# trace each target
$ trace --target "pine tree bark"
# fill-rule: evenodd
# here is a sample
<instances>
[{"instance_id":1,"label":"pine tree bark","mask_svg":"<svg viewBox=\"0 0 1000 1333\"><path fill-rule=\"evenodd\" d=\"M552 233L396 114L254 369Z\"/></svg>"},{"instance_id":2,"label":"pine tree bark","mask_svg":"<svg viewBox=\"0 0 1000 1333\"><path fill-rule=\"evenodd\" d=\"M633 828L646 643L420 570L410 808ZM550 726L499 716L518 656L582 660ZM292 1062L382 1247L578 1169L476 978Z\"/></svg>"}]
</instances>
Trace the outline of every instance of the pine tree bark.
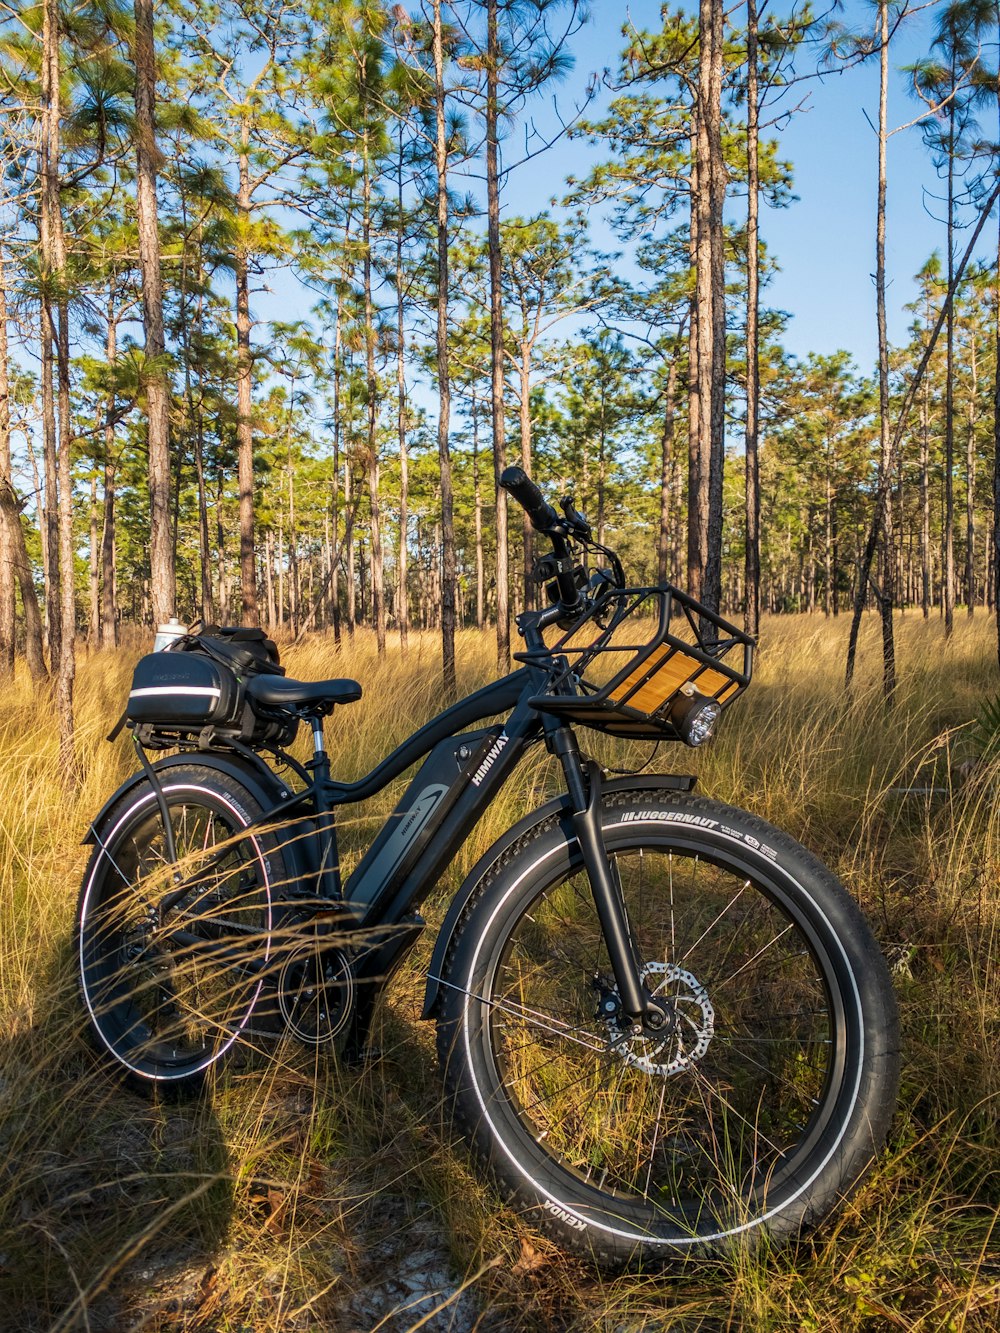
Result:
<instances>
[{"instance_id":1,"label":"pine tree bark","mask_svg":"<svg viewBox=\"0 0 1000 1333\"><path fill-rule=\"evenodd\" d=\"M883 669L883 695L888 700L892 699L896 684L893 609L895 599L893 510L891 501L893 452L891 446L889 390L889 362L885 291L886 171L888 73L889 69L889 20L887 0L879 0L880 40L880 82L876 248L876 281L879 364L879 400L880 434L878 485L890 498L884 506L881 539L881 588L877 591L882 627Z\"/></svg>"},{"instance_id":2,"label":"pine tree bark","mask_svg":"<svg viewBox=\"0 0 1000 1333\"><path fill-rule=\"evenodd\" d=\"M11 470L8 322L5 277L0 256L0 531L3 535L4 564L2 581L6 596L9 589L11 615L3 645L5 675L13 671L15 646L14 601L15 582L20 591L25 624L25 655L30 677L37 682L47 678L43 649L42 621L33 577L20 516L21 508L13 488Z\"/></svg>"},{"instance_id":3,"label":"pine tree bark","mask_svg":"<svg viewBox=\"0 0 1000 1333\"><path fill-rule=\"evenodd\" d=\"M954 315L953 302L948 302L946 317L945 447L943 563L945 636L950 636L953 629L955 595L954 576L954 388L953 380L954 362ZM955 137L954 108L952 104L946 109L949 125L948 140L947 187L947 273L948 291L952 289L954 278L954 235L955 213L954 186L955 162Z\"/></svg>"},{"instance_id":4,"label":"pine tree bark","mask_svg":"<svg viewBox=\"0 0 1000 1333\"><path fill-rule=\"evenodd\" d=\"M697 279L702 248L701 236L704 224L702 201L706 165L701 155L700 99L696 99L691 114L691 134L689 260L696 279L690 305L688 340L688 465L687 488L687 592L697 600L701 600L707 556L707 464L703 456L703 437L702 416L708 409L703 397L700 348L703 334L703 320L710 316L710 307L703 311ZM705 335L711 331L706 325Z\"/></svg>"},{"instance_id":5,"label":"pine tree bark","mask_svg":"<svg viewBox=\"0 0 1000 1333\"><path fill-rule=\"evenodd\" d=\"M102 646L112 648L118 646L118 630L115 557L116 497L115 419L116 405L114 390L110 389L106 397L103 430L103 509L100 543L100 642ZM113 367L117 359L117 313L113 289L108 298L106 345L105 353L108 366Z\"/></svg>"},{"instance_id":6,"label":"pine tree bark","mask_svg":"<svg viewBox=\"0 0 1000 1333\"><path fill-rule=\"evenodd\" d=\"M16 538L12 528L11 517L5 505L0 512L0 679L12 677L15 667L16 641L16 585L14 577ZM10 413L6 287L3 257L0 252L0 489L10 485L11 468ZM14 518L19 523L15 510Z\"/></svg>"},{"instance_id":7,"label":"pine tree bark","mask_svg":"<svg viewBox=\"0 0 1000 1333\"><path fill-rule=\"evenodd\" d=\"M61 212L59 172L60 100L59 12L54 0L45 0L43 11L43 34L41 88L43 106L40 153L39 253L41 283L40 316L42 424L45 486L43 513L43 569L45 584L45 617L52 676L58 676L61 659L61 588L59 546L59 503L55 371L58 337L55 314L59 286L65 278L58 258Z\"/></svg>"},{"instance_id":8,"label":"pine tree bark","mask_svg":"<svg viewBox=\"0 0 1000 1333\"><path fill-rule=\"evenodd\" d=\"M485 123L485 144L487 187L487 233L490 285L491 377L491 413L493 438L497 561L496 580L496 633L498 670L505 674L510 668L509 582L508 563L508 519L506 494L499 485L499 478L506 465L505 436L502 275L500 236L499 188L499 70L501 56L498 25L499 0L487 0L487 89Z\"/></svg>"},{"instance_id":9,"label":"pine tree bark","mask_svg":"<svg viewBox=\"0 0 1000 1333\"><path fill-rule=\"evenodd\" d=\"M340 392L342 347L341 296L338 288L336 310L333 377L333 460L331 498L331 509L334 543L338 549L338 556L333 565L330 594L335 646L339 648L341 640L341 618L339 598L339 476L341 444L341 397Z\"/></svg>"},{"instance_id":10,"label":"pine tree bark","mask_svg":"<svg viewBox=\"0 0 1000 1333\"><path fill-rule=\"evenodd\" d=\"M976 585L975 556L975 498L976 464L975 440L978 392L978 365L976 331L974 324L970 319L969 336L969 357L970 391L968 404L966 454L966 541L965 586L967 614L970 618L974 615Z\"/></svg>"},{"instance_id":11,"label":"pine tree bark","mask_svg":"<svg viewBox=\"0 0 1000 1333\"><path fill-rule=\"evenodd\" d=\"M88 570L89 595L88 648L94 650L100 645L100 582L97 480L96 473L91 477L90 488Z\"/></svg>"},{"instance_id":12,"label":"pine tree bark","mask_svg":"<svg viewBox=\"0 0 1000 1333\"><path fill-rule=\"evenodd\" d=\"M473 388L471 413L475 523L476 612L477 629L483 630L485 622L485 591L482 507L479 459L479 425L477 396Z\"/></svg>"},{"instance_id":13,"label":"pine tree bark","mask_svg":"<svg viewBox=\"0 0 1000 1333\"><path fill-rule=\"evenodd\" d=\"M758 21L757 0L747 0L747 157L748 173L746 349L745 515L744 629L755 637L759 634L760 612L760 500L758 443L759 423L759 216L759 152ZM827 535L825 607L829 615L829 524Z\"/></svg>"},{"instance_id":14,"label":"pine tree bark","mask_svg":"<svg viewBox=\"0 0 1000 1333\"><path fill-rule=\"evenodd\" d=\"M148 469L150 500L150 556L152 613L155 624L172 618L176 608L176 587L170 511L171 484L169 446L169 390L164 366L165 350L161 264L156 183L160 158L155 137L156 64L154 42L153 0L134 0L135 33L133 51L135 70L136 211L138 233L145 340L145 384L148 425Z\"/></svg>"},{"instance_id":15,"label":"pine tree bark","mask_svg":"<svg viewBox=\"0 0 1000 1333\"><path fill-rule=\"evenodd\" d=\"M994 343L995 357L994 405L993 521L993 602L997 612L997 659L1000 666L1000 215L998 216L997 251L997 282L996 287ZM1000 120L1000 72L998 72L997 91L998 120ZM998 23L1000 23L1000 2L996 8Z\"/></svg>"},{"instance_id":16,"label":"pine tree bark","mask_svg":"<svg viewBox=\"0 0 1000 1333\"><path fill-rule=\"evenodd\" d=\"M346 579L347 585L347 630L349 639L353 639L356 623L357 594L355 561L356 557L352 517L355 509L352 504L353 488L353 478L350 460L345 457L344 468L344 499L348 514L345 538L347 557Z\"/></svg>"},{"instance_id":17,"label":"pine tree bark","mask_svg":"<svg viewBox=\"0 0 1000 1333\"><path fill-rule=\"evenodd\" d=\"M255 559L252 388L251 320L249 301L249 234L251 203L248 124L244 118L241 124L241 145L237 204L241 230L235 254L237 325L237 423L240 559L242 594L242 623L247 626L259 626L259 605Z\"/></svg>"},{"instance_id":18,"label":"pine tree bark","mask_svg":"<svg viewBox=\"0 0 1000 1333\"><path fill-rule=\"evenodd\" d=\"M386 623L384 589L383 557L380 526L379 467L377 432L378 390L375 369L375 338L371 278L371 184L367 129L365 133L363 180L363 272L367 400L367 470L370 512L372 607L375 624L378 655L384 655L386 646Z\"/></svg>"},{"instance_id":19,"label":"pine tree bark","mask_svg":"<svg viewBox=\"0 0 1000 1333\"><path fill-rule=\"evenodd\" d=\"M931 552L930 527L929 446L929 386L925 384L921 401L921 419L919 465L919 481L921 524L920 539L921 603L923 619L928 620L931 600Z\"/></svg>"},{"instance_id":20,"label":"pine tree bark","mask_svg":"<svg viewBox=\"0 0 1000 1333\"><path fill-rule=\"evenodd\" d=\"M521 467L527 476L532 476L532 449L530 403L531 373L531 354L529 341L525 340L521 345L521 355L518 367L519 389L519 422ZM533 565L534 531L532 522L526 511L522 511L522 571L523 585L522 608L528 611L533 606L531 576Z\"/></svg>"},{"instance_id":21,"label":"pine tree bark","mask_svg":"<svg viewBox=\"0 0 1000 1333\"><path fill-rule=\"evenodd\" d=\"M701 0L699 24L700 34L698 135L700 160L706 164L705 174L699 172L700 197L699 257L697 279L699 314L702 324L699 335L698 370L701 393L701 455L707 474L706 546L702 600L709 609L718 612L721 602L723 491L726 367L724 212L726 177L722 148L723 0Z\"/></svg>"},{"instance_id":22,"label":"pine tree bark","mask_svg":"<svg viewBox=\"0 0 1000 1333\"><path fill-rule=\"evenodd\" d=\"M195 409L194 436L194 456L197 492L201 617L204 622L210 624L213 620L213 610L209 524L204 458L204 423L202 407L200 402Z\"/></svg>"},{"instance_id":23,"label":"pine tree bark","mask_svg":"<svg viewBox=\"0 0 1000 1333\"><path fill-rule=\"evenodd\" d=\"M448 347L448 297L449 293L448 228L446 105L441 7L441 0L434 0L433 17L433 54L435 78L435 161L437 177L437 295L436 350L439 402L438 427L438 447L441 496L441 529L442 551L441 580L441 620L443 683L446 697L453 697L456 687L455 656L455 608L456 562L451 461L449 447L450 415L450 385Z\"/></svg>"},{"instance_id":24,"label":"pine tree bark","mask_svg":"<svg viewBox=\"0 0 1000 1333\"><path fill-rule=\"evenodd\" d=\"M408 644L409 622L407 531L409 516L409 497L406 382L405 375L405 335L403 273L404 202L403 197L403 122L401 118L399 128L397 195L396 273L397 319L397 427L400 461L400 494L399 515L397 621L399 626L401 650L405 653Z\"/></svg>"},{"instance_id":25,"label":"pine tree bark","mask_svg":"<svg viewBox=\"0 0 1000 1333\"><path fill-rule=\"evenodd\" d=\"M678 355L671 356L664 395L663 418L661 434L661 462L659 530L657 551L658 580L661 584L667 581L669 575L676 577L676 571L670 568L671 535L679 517L673 513L673 489L676 400L678 372Z\"/></svg>"},{"instance_id":26,"label":"pine tree bark","mask_svg":"<svg viewBox=\"0 0 1000 1333\"><path fill-rule=\"evenodd\" d=\"M43 259L45 336L55 354L59 404L58 437L54 430L50 360L49 369L49 420L46 424L46 451L47 491L51 473L55 473L56 496L46 495L48 505L56 511L57 551L49 553L50 566L58 569L59 599L49 619L50 629L58 622L59 645L56 684L60 769L70 783L76 782L73 700L75 673L75 604L71 461L72 427L70 411L68 298L65 242L60 199L61 69L61 19L57 0L46 0L43 17L43 43L45 120L42 183L45 241Z\"/></svg>"}]
</instances>

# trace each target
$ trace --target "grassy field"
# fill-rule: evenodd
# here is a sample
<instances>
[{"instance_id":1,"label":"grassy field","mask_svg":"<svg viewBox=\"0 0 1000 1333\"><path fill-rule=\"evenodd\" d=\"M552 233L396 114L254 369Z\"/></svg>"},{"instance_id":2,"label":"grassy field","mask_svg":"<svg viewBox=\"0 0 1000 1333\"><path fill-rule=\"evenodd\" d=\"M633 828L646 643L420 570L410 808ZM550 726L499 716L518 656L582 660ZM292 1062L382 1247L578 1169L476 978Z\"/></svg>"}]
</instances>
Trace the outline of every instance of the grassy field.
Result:
<instances>
[{"instance_id":1,"label":"grassy field","mask_svg":"<svg viewBox=\"0 0 1000 1333\"><path fill-rule=\"evenodd\" d=\"M661 749L655 769L698 772L700 791L755 811L805 842L838 872L867 912L894 971L904 1026L904 1081L890 1148L880 1168L838 1216L795 1250L665 1274L600 1275L559 1253L499 1204L444 1135L431 1028L417 1021L432 929L394 982L378 1021L382 1060L357 1073L284 1042L266 1068L233 1068L200 1103L151 1103L125 1090L96 1061L82 1037L68 950L76 893L88 850L80 844L91 816L135 764L127 742L102 739L120 710L139 648L82 660L78 688L80 787L69 791L58 768L53 706L22 680L0 692L0 1329L160 1330L587 1329L616 1330L996 1330L1000 1321L1000 761L971 724L986 699L1000 692L993 620L958 618L952 639L911 613L899 620L900 692L891 714L879 699L877 626L865 626L860 679L850 700L841 690L847 619L789 618L766 623L755 683L705 753ZM405 658L394 644L380 663L367 636L341 654L319 637L284 654L290 675L353 675L365 682L365 700L338 712L328 731L337 774L356 777L439 707L438 644L417 636ZM550 761L533 755L465 847L424 912L433 927L468 868L504 827L558 786ZM492 640L465 633L459 641L460 685L470 689L492 678ZM348 830L348 859L364 845L400 789L397 785ZM594 752L621 768L648 751L591 737Z\"/></svg>"}]
</instances>

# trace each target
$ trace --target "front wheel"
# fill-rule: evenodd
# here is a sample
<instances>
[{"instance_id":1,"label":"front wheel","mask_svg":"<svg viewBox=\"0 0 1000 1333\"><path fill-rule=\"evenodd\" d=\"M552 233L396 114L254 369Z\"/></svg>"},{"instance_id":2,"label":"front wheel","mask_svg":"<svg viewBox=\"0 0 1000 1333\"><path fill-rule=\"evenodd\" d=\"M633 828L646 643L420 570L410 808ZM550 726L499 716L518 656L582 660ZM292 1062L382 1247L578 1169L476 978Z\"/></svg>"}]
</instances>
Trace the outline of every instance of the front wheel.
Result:
<instances>
[{"instance_id":1,"label":"front wheel","mask_svg":"<svg viewBox=\"0 0 1000 1333\"><path fill-rule=\"evenodd\" d=\"M76 947L82 997L96 1044L140 1085L197 1086L210 1066L234 1047L246 1027L272 963L272 887L288 881L280 854L266 834L245 831L263 812L244 786L214 769L195 765L170 768L160 779L173 831L177 861L170 862L159 804L147 780L132 788L106 815L81 888L77 920Z\"/></svg>"},{"instance_id":2,"label":"front wheel","mask_svg":"<svg viewBox=\"0 0 1000 1333\"><path fill-rule=\"evenodd\" d=\"M602 812L605 843L626 904L635 954L647 989L666 1003L668 1022L656 1033L631 1024L623 1013L578 849L556 817L541 823L485 873L448 955L439 1041L457 1122L507 1195L564 1244L608 1262L724 1253L739 1245L790 1238L825 1215L857 1184L883 1143L895 1100L898 1075L898 1018L887 970L861 913L834 876L800 845L750 814L707 800L652 790L605 795Z\"/></svg>"}]
</instances>

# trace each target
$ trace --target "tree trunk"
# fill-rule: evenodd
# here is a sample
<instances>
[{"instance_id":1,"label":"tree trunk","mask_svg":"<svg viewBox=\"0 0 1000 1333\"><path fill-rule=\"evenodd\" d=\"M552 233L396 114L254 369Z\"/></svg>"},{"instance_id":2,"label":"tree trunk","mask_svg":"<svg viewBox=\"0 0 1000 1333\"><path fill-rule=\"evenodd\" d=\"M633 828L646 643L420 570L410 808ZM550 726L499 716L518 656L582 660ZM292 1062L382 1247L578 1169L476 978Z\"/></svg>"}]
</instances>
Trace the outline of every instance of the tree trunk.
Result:
<instances>
[{"instance_id":1,"label":"tree trunk","mask_svg":"<svg viewBox=\"0 0 1000 1333\"><path fill-rule=\"evenodd\" d=\"M497 563L496 580L496 629L498 670L503 674L510 670L510 647L507 512L506 494L499 485L499 478L506 464L505 451L502 274L500 236L498 141L499 102L498 90L501 53L498 29L499 0L487 0L487 91L485 123L489 267L490 281L491 373L491 408L494 462Z\"/></svg>"},{"instance_id":2,"label":"tree trunk","mask_svg":"<svg viewBox=\"0 0 1000 1333\"><path fill-rule=\"evenodd\" d=\"M824 614L828 617L832 614L833 586L833 490L831 473L829 439L826 452L824 514Z\"/></svg>"},{"instance_id":3,"label":"tree trunk","mask_svg":"<svg viewBox=\"0 0 1000 1333\"><path fill-rule=\"evenodd\" d=\"M300 571L299 567L297 522L295 502L295 474L290 456L287 465L288 495L288 538L289 560L289 619L293 637L297 636L299 630L300 602Z\"/></svg>"},{"instance_id":4,"label":"tree trunk","mask_svg":"<svg viewBox=\"0 0 1000 1333\"><path fill-rule=\"evenodd\" d=\"M175 614L176 590L170 515L169 394L164 362L165 354L161 265L156 184L160 158L155 139L156 65L154 43L153 0L134 0L135 33L133 50L135 69L136 213L142 288L145 345L144 377L148 420L148 470L150 497L150 556L152 611L154 623L166 621Z\"/></svg>"},{"instance_id":5,"label":"tree trunk","mask_svg":"<svg viewBox=\"0 0 1000 1333\"><path fill-rule=\"evenodd\" d=\"M265 535L265 582L267 602L267 626L270 633L274 633L277 622L277 611L275 597L274 558L274 536L272 528L268 525Z\"/></svg>"},{"instance_id":6,"label":"tree trunk","mask_svg":"<svg viewBox=\"0 0 1000 1333\"><path fill-rule=\"evenodd\" d=\"M59 406L58 439L54 438L52 415L55 407L50 400L46 436L47 491L51 474L55 474L56 495L46 496L50 511L57 514L58 551L49 551L50 574L58 568L59 604L51 608L50 629L58 622L59 651L56 678L56 701L59 729L59 760L62 773L72 784L75 780L73 694L75 675L75 604L71 458L72 434L69 369L69 325L66 256L60 197L60 111L61 45L60 16L57 0L46 0L43 18L44 103L45 109L43 192L45 219L45 252L42 265L47 289L43 296L47 342L55 348ZM58 313L57 325L52 324L53 295ZM51 401L51 359L49 363L49 396Z\"/></svg>"},{"instance_id":7,"label":"tree trunk","mask_svg":"<svg viewBox=\"0 0 1000 1333\"><path fill-rule=\"evenodd\" d=\"M976 468L975 438L977 410L978 378L977 343L974 321L970 320L969 335L969 353L970 391L968 406L966 454L966 544L965 585L967 613L970 618L974 615L976 584L975 563L975 490Z\"/></svg>"},{"instance_id":8,"label":"tree trunk","mask_svg":"<svg viewBox=\"0 0 1000 1333\"><path fill-rule=\"evenodd\" d=\"M879 415L880 419L879 488L891 496L892 478L892 457L889 412L889 362L885 296L886 166L889 33L888 0L879 0L880 31L880 103L879 107L876 268L877 321L879 360ZM878 594L882 627L883 655L883 692L886 699L891 701L896 683L893 619L894 591L894 551L893 512L891 499L883 508L881 588Z\"/></svg>"},{"instance_id":9,"label":"tree trunk","mask_svg":"<svg viewBox=\"0 0 1000 1333\"><path fill-rule=\"evenodd\" d=\"M698 368L701 405L701 455L707 474L706 553L702 599L709 610L719 611L721 599L723 496L726 367L724 213L726 178L722 146L723 0L700 0L699 113L699 157L706 165L706 172L699 172L700 204L699 251L697 289L701 327L699 335Z\"/></svg>"},{"instance_id":10,"label":"tree trunk","mask_svg":"<svg viewBox=\"0 0 1000 1333\"><path fill-rule=\"evenodd\" d=\"M921 579L921 603L923 618L928 620L931 600L931 566L929 462L929 386L925 385L922 395L919 467L919 479L921 522L920 543Z\"/></svg>"},{"instance_id":11,"label":"tree trunk","mask_svg":"<svg viewBox=\"0 0 1000 1333\"><path fill-rule=\"evenodd\" d=\"M707 554L707 466L702 454L703 442L702 415L709 410L703 400L700 367L700 348L703 332L703 315L707 318L710 312L702 310L697 289L691 298L689 318L688 433L687 554L687 592L696 599L701 600ZM706 167L700 155L700 100L692 107L691 120L690 216L689 258L692 270L698 275L703 223L702 180ZM706 326L704 332L707 337L711 330Z\"/></svg>"},{"instance_id":12,"label":"tree trunk","mask_svg":"<svg viewBox=\"0 0 1000 1333\"><path fill-rule=\"evenodd\" d=\"M98 505L97 500L97 478L95 473L91 476L90 489L88 571L89 599L88 632L88 647L93 651L100 645L100 583Z\"/></svg>"},{"instance_id":13,"label":"tree trunk","mask_svg":"<svg viewBox=\"0 0 1000 1333\"><path fill-rule=\"evenodd\" d=\"M118 647L117 599L115 556L116 500L116 483L115 424L116 400L113 389L106 395L103 431L103 513L100 542L100 642L102 647ZM107 312L106 357L108 366L113 367L117 359L117 316L113 292L109 297Z\"/></svg>"},{"instance_id":14,"label":"tree trunk","mask_svg":"<svg viewBox=\"0 0 1000 1333\"><path fill-rule=\"evenodd\" d=\"M43 40L41 88L43 105L40 154L39 254L41 283L40 314L42 423L45 487L43 514L43 569L45 584L45 618L52 675L58 675L61 658L61 589L59 553L58 448L56 416L55 359L58 338L54 313L60 286L64 278L58 259L57 226L61 216L59 172L60 98L59 12L54 0L45 0L43 11Z\"/></svg>"},{"instance_id":15,"label":"tree trunk","mask_svg":"<svg viewBox=\"0 0 1000 1333\"><path fill-rule=\"evenodd\" d=\"M475 515L475 557L476 579L476 619L477 629L483 630L485 621L485 594L482 505L479 464L479 429L477 397L473 389L471 421L472 428L473 472Z\"/></svg>"},{"instance_id":16,"label":"tree trunk","mask_svg":"<svg viewBox=\"0 0 1000 1333\"><path fill-rule=\"evenodd\" d=\"M530 343L526 340L521 342L521 355L518 369L520 390L519 405L519 419L521 466L527 477L532 475L532 451L530 405L530 362L531 356ZM523 594L522 603L523 609L528 610L533 606L531 575L533 567L533 524L526 511L522 511Z\"/></svg>"},{"instance_id":17,"label":"tree trunk","mask_svg":"<svg viewBox=\"0 0 1000 1333\"><path fill-rule=\"evenodd\" d=\"M237 317L237 424L240 560L242 595L242 623L247 626L259 626L259 602L257 588L254 527L251 321L249 303L249 273L248 236L251 205L250 169L248 152L249 134L246 118L241 121L241 150L239 160L238 210L241 230L235 254Z\"/></svg>"},{"instance_id":18,"label":"tree trunk","mask_svg":"<svg viewBox=\"0 0 1000 1333\"><path fill-rule=\"evenodd\" d=\"M367 129L364 136L363 215L363 267L367 400L367 466L370 512L372 607L375 624L378 655L384 655L386 646L386 622L384 596L383 558L380 528L379 470L377 435L378 392L375 369L375 341L371 281L371 187Z\"/></svg>"},{"instance_id":19,"label":"tree trunk","mask_svg":"<svg viewBox=\"0 0 1000 1333\"><path fill-rule=\"evenodd\" d=\"M356 590L355 547L352 518L354 508L352 504L353 486L353 479L350 460L345 458L344 469L344 499L348 514L345 538L347 557L346 579L347 583L347 629L349 638L353 639L356 623Z\"/></svg>"},{"instance_id":20,"label":"tree trunk","mask_svg":"<svg viewBox=\"0 0 1000 1333\"><path fill-rule=\"evenodd\" d=\"M341 619L339 598L339 487L341 424L340 417L341 405L340 392L342 341L341 312L341 297L339 289L337 296L333 376L333 405L334 411L333 434L333 460L331 498L332 522L334 543L338 550L338 556L333 565L330 594L335 644L339 649L341 638Z\"/></svg>"},{"instance_id":21,"label":"tree trunk","mask_svg":"<svg viewBox=\"0 0 1000 1333\"><path fill-rule=\"evenodd\" d=\"M21 523L15 510L12 515L7 504L0 507L0 679L10 677L14 674L16 643L16 585L13 575L16 557L16 535L13 530L13 522ZM10 415L6 286L2 252L0 254L0 495L5 494L10 484L11 468Z\"/></svg>"},{"instance_id":22,"label":"tree trunk","mask_svg":"<svg viewBox=\"0 0 1000 1333\"><path fill-rule=\"evenodd\" d=\"M5 280L0 256L0 530L4 537L4 550L10 566L5 566L2 582L13 594L15 579L20 591L25 623L25 654L29 673L35 682L46 679L47 673L44 659L42 621L31 567L20 517L20 505L13 489L11 471L8 323ZM4 644L5 660L13 669L14 636L12 624L10 639ZM12 567L14 579L7 572Z\"/></svg>"},{"instance_id":23,"label":"tree trunk","mask_svg":"<svg viewBox=\"0 0 1000 1333\"><path fill-rule=\"evenodd\" d=\"M661 435L661 470L659 534L657 550L658 570L658 580L661 584L667 581L669 575L676 578L678 572L670 567L671 533L679 521L679 515L672 512L673 498L672 488L673 484L676 398L679 356L671 355L664 397L663 421Z\"/></svg>"},{"instance_id":24,"label":"tree trunk","mask_svg":"<svg viewBox=\"0 0 1000 1333\"><path fill-rule=\"evenodd\" d=\"M194 425L194 455L197 491L201 616L204 623L212 623L213 616L210 542L204 463L204 425L202 408L199 402Z\"/></svg>"},{"instance_id":25,"label":"tree trunk","mask_svg":"<svg viewBox=\"0 0 1000 1333\"><path fill-rule=\"evenodd\" d=\"M407 403L405 372L405 334L403 288L403 243L404 221L403 184L403 119L399 124L397 198L396 275L397 319L397 422L400 464L400 492L399 515L397 618L399 627L401 650L405 653L408 643L409 624L407 531L409 490L408 483Z\"/></svg>"},{"instance_id":26,"label":"tree trunk","mask_svg":"<svg viewBox=\"0 0 1000 1333\"><path fill-rule=\"evenodd\" d=\"M745 455L745 562L744 629L755 638L759 633L760 607L760 501L758 443L759 421L759 359L758 336L759 304L759 147L758 32L757 0L747 0L747 153L748 175L747 240L746 360L747 367ZM827 499L827 528L825 610L829 615L829 493Z\"/></svg>"},{"instance_id":27,"label":"tree trunk","mask_svg":"<svg viewBox=\"0 0 1000 1333\"><path fill-rule=\"evenodd\" d=\"M1000 457L1000 215L998 215L996 303L994 336L995 356L994 408L993 518L993 598L997 621L997 659L1000 666L1000 545ZM998 119L1000 119L1000 73L998 73L997 86ZM1000 24L1000 2L997 6L997 17Z\"/></svg>"},{"instance_id":28,"label":"tree trunk","mask_svg":"<svg viewBox=\"0 0 1000 1333\"><path fill-rule=\"evenodd\" d=\"M434 0L433 19L433 52L435 76L435 106L436 120L435 161L437 177L437 298L436 345L439 395L438 444L442 520L441 617L443 682L446 698L454 697L456 685L455 662L455 603L456 563L451 463L449 448L450 411L450 388L448 346L448 218L446 112L443 66L443 50L441 0Z\"/></svg>"},{"instance_id":29,"label":"tree trunk","mask_svg":"<svg viewBox=\"0 0 1000 1333\"><path fill-rule=\"evenodd\" d=\"M953 303L949 301L946 316L945 448L945 460L944 571L944 608L946 637L952 633L954 613L954 506L953 483L954 461L954 387L953 382L954 316ZM953 286L954 266L954 233L955 211L954 197L955 147L954 106L946 107L949 122L947 178L947 278L949 292Z\"/></svg>"}]
</instances>

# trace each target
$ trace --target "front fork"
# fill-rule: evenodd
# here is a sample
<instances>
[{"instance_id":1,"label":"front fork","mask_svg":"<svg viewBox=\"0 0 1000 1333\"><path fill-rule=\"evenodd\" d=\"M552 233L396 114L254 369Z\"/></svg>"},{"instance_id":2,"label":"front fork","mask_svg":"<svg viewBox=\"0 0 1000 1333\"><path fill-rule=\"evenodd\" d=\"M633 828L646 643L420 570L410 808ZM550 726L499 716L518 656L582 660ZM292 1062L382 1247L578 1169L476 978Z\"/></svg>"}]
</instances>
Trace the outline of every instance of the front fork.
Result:
<instances>
[{"instance_id":1,"label":"front fork","mask_svg":"<svg viewBox=\"0 0 1000 1333\"><path fill-rule=\"evenodd\" d=\"M640 962L636 957L619 877L613 871L603 837L601 817L602 773L597 762L582 757L574 732L566 727L560 727L549 734L549 748L561 761L573 809L572 822L586 870L622 1008L629 1019L655 1029L663 1027L668 1021L667 1011L650 994L641 977Z\"/></svg>"}]
</instances>

